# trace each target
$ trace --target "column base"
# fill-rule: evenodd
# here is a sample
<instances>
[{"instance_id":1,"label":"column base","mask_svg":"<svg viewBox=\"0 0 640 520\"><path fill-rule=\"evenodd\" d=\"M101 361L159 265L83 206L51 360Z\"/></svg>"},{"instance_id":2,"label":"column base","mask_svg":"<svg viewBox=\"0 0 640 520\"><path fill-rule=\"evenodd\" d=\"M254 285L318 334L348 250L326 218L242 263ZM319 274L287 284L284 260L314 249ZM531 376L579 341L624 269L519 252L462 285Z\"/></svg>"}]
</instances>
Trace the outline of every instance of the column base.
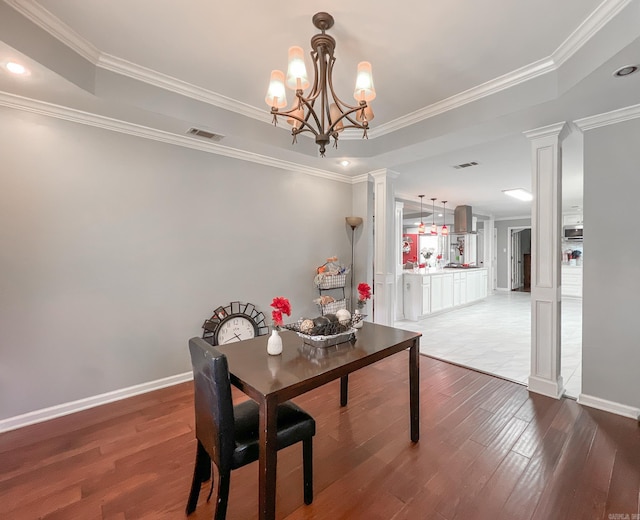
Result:
<instances>
[{"instance_id":1,"label":"column base","mask_svg":"<svg viewBox=\"0 0 640 520\"><path fill-rule=\"evenodd\" d=\"M530 376L528 380L528 390L532 392L538 393L552 398L559 399L564 395L565 389L563 383L563 379L560 375L556 381L535 376Z\"/></svg>"}]
</instances>

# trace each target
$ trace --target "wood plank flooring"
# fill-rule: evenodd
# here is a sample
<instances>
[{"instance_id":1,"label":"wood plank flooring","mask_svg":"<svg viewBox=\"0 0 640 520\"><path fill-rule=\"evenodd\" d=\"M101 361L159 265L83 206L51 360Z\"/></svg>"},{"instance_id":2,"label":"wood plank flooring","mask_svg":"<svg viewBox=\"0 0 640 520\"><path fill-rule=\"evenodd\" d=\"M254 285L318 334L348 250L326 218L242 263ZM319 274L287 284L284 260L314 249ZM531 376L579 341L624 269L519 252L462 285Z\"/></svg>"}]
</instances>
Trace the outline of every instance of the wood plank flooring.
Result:
<instances>
[{"instance_id":1,"label":"wood plank flooring","mask_svg":"<svg viewBox=\"0 0 640 520\"><path fill-rule=\"evenodd\" d=\"M301 445L278 452L277 514L278 519L455 520L510 519L543 520L640 519L640 429L637 422L581 406L571 400L556 400L529 393L523 386L421 356L421 441L414 445L409 441L408 385L408 355L403 353L351 374L348 407L339 407L339 385L336 381L295 400L317 419L317 433L314 439L314 503L305 507L302 494ZM183 518L195 457L192 385L186 383L0 435L0 518L15 520L127 520ZM257 463L232 472L228 520L257 518ZM207 504L204 488L193 520L213 518L213 503ZM233 393L237 401L245 398L238 392Z\"/></svg>"}]
</instances>

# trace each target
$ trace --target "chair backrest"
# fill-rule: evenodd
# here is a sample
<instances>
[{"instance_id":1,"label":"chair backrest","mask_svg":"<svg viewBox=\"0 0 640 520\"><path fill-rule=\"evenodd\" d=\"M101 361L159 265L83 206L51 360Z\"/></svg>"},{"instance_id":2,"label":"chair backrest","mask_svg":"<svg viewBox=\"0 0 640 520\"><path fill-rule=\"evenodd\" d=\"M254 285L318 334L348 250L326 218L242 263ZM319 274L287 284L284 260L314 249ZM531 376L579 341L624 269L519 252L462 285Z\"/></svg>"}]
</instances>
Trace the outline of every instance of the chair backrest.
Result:
<instances>
[{"instance_id":1,"label":"chair backrest","mask_svg":"<svg viewBox=\"0 0 640 520\"><path fill-rule=\"evenodd\" d=\"M225 356L201 338L193 338L188 340L193 370L196 432L196 436L206 450L217 467L221 469L230 468L235 446L233 405L227 360Z\"/></svg>"}]
</instances>

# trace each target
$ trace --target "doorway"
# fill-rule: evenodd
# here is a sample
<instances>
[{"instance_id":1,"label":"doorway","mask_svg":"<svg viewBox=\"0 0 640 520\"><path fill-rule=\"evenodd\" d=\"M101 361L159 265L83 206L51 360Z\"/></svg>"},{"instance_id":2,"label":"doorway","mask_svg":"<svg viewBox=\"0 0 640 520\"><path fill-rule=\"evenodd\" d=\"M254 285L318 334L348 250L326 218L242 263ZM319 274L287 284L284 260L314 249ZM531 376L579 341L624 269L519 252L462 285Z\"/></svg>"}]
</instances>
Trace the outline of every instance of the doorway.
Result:
<instances>
[{"instance_id":1,"label":"doorway","mask_svg":"<svg viewBox=\"0 0 640 520\"><path fill-rule=\"evenodd\" d=\"M508 244L508 256L509 260L508 265L508 276L509 290L531 292L531 226L524 226L522 227L508 227L508 233L509 237Z\"/></svg>"}]
</instances>

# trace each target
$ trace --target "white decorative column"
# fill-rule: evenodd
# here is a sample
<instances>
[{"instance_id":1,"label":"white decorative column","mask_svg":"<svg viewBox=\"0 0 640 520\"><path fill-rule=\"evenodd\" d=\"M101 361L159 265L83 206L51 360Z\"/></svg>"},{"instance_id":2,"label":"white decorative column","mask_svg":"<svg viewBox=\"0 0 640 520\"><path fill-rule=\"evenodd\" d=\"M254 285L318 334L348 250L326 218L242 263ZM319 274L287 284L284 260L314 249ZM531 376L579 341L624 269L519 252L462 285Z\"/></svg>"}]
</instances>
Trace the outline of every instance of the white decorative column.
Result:
<instances>
[{"instance_id":1,"label":"white decorative column","mask_svg":"<svg viewBox=\"0 0 640 520\"><path fill-rule=\"evenodd\" d=\"M394 256L395 270L395 307L394 320L400 320L404 319L403 299L403 275L402 250L401 246L402 242L403 226L404 203L395 201L395 218L394 222L395 230L395 252Z\"/></svg>"},{"instance_id":2,"label":"white decorative column","mask_svg":"<svg viewBox=\"0 0 640 520\"><path fill-rule=\"evenodd\" d=\"M371 175L374 180L374 312L374 322L385 325L393 326L394 321L395 297L395 278L396 262L395 251L399 247L394 247L397 241L395 237L395 206L393 180L399 175L389 170L383 169L372 172Z\"/></svg>"},{"instance_id":3,"label":"white decorative column","mask_svg":"<svg viewBox=\"0 0 640 520\"><path fill-rule=\"evenodd\" d=\"M555 124L525 132L531 142L532 178L532 188L534 197L532 207L532 228L531 303L532 307L531 320L531 372L528 382L528 390L559 399L565 393L561 373L561 280L560 257L562 186L561 142L569 132L565 122Z\"/></svg>"}]
</instances>

